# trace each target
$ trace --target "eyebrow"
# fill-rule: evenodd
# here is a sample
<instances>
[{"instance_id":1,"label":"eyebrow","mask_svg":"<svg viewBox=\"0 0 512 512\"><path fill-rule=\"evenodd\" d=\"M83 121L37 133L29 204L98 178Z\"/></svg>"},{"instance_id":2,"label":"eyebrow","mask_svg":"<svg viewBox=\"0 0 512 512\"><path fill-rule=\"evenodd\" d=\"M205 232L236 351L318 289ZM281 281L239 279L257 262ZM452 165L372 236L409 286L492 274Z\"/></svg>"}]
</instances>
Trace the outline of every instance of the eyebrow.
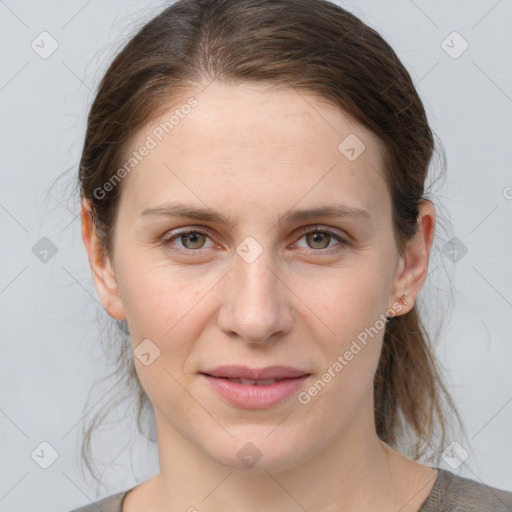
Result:
<instances>
[{"instance_id":1,"label":"eyebrow","mask_svg":"<svg viewBox=\"0 0 512 512\"><path fill-rule=\"evenodd\" d=\"M152 217L190 218L203 221L208 221L225 225L231 229L234 227L234 222L220 213L205 207L182 203L170 203L151 208L147 208L142 211L139 218ZM329 204L318 207L307 209L290 209L278 218L278 222L293 223L321 218L349 218L367 222L371 220L371 214L366 210L341 204Z\"/></svg>"}]
</instances>

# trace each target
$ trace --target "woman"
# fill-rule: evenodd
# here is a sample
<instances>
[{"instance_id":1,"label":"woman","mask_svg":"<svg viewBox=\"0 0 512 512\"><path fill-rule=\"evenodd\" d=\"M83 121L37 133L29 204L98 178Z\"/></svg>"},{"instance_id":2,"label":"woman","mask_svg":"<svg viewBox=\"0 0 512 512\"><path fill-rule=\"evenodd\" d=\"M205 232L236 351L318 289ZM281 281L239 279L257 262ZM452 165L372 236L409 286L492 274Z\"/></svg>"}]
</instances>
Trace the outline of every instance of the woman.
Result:
<instances>
[{"instance_id":1,"label":"woman","mask_svg":"<svg viewBox=\"0 0 512 512\"><path fill-rule=\"evenodd\" d=\"M504 511L512 508L512 494L417 461L432 447L438 457L448 444L443 400L454 406L442 382L415 304L425 280L435 229L435 207L425 196L424 186L434 145L424 109L408 73L386 41L356 17L326 0L179 0L145 25L108 68L91 109L80 166L83 236L98 294L108 314L128 328L133 351L131 362L142 400L149 400L154 409L160 467L159 474L133 488L79 510L138 511L302 511ZM412 438L412 447L400 449Z\"/></svg>"}]
</instances>

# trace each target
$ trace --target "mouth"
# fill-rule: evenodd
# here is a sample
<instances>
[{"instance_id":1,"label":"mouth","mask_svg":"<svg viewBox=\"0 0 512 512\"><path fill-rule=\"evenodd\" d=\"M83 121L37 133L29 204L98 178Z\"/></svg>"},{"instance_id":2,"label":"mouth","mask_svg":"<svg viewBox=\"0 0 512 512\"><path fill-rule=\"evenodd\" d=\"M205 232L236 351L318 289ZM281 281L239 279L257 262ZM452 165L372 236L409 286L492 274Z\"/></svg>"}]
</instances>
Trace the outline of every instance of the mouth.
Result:
<instances>
[{"instance_id":1,"label":"mouth","mask_svg":"<svg viewBox=\"0 0 512 512\"><path fill-rule=\"evenodd\" d=\"M286 379L264 379L260 380L250 379L238 379L229 377L214 377L220 379L225 379L231 382L237 382L246 386L268 386L275 383L275 382L279 382ZM213 375L209 375L209 377L213 377ZM207 373L202 375L208 375Z\"/></svg>"},{"instance_id":2,"label":"mouth","mask_svg":"<svg viewBox=\"0 0 512 512\"><path fill-rule=\"evenodd\" d=\"M244 409L264 409L274 407L285 402L298 392L303 386L305 382L311 375L294 369L293 372L289 371L287 373L295 373L295 376L287 377L261 378L253 378L219 375L215 375L205 372L200 372L200 374L209 384L210 389L212 390L227 403L233 406Z\"/></svg>"},{"instance_id":3,"label":"mouth","mask_svg":"<svg viewBox=\"0 0 512 512\"><path fill-rule=\"evenodd\" d=\"M259 380L255 379L239 378L217 377L206 373L202 373L202 374L213 378L224 379L231 382L239 383L248 386L252 385L261 386L267 386L285 380L289 380L284 378L278 379L261 379Z\"/></svg>"},{"instance_id":4,"label":"mouth","mask_svg":"<svg viewBox=\"0 0 512 512\"><path fill-rule=\"evenodd\" d=\"M276 365L260 368L251 368L239 365L225 365L206 370L201 373L214 377L232 379L261 382L273 380L277 381L290 378L295 378L310 374L308 372L291 366Z\"/></svg>"}]
</instances>

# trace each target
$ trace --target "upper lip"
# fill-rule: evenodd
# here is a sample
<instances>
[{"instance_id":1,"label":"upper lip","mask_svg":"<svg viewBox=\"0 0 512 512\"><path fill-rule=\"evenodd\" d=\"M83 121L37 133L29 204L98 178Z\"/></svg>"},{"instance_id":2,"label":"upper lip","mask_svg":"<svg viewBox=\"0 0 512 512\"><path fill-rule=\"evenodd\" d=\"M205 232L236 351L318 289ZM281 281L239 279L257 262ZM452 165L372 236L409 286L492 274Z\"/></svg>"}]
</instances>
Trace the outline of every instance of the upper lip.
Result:
<instances>
[{"instance_id":1,"label":"upper lip","mask_svg":"<svg viewBox=\"0 0 512 512\"><path fill-rule=\"evenodd\" d=\"M294 378L306 375L309 375L309 373L299 369L288 366L271 366L257 369L253 369L245 366L229 365L221 366L208 370L201 373L216 377L235 378L239 378L257 380L277 379Z\"/></svg>"}]
</instances>

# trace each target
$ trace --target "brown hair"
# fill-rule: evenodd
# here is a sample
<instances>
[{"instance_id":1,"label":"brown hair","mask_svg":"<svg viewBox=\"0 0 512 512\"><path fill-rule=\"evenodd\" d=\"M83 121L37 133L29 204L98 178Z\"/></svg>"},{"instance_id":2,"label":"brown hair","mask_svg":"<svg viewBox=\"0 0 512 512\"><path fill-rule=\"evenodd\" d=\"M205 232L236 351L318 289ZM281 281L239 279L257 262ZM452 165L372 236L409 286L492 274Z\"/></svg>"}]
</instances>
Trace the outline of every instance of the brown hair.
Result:
<instances>
[{"instance_id":1,"label":"brown hair","mask_svg":"<svg viewBox=\"0 0 512 512\"><path fill-rule=\"evenodd\" d=\"M418 205L425 196L425 183L434 147L434 140L424 108L408 72L395 53L378 33L346 10L325 0L178 0L145 24L114 59L101 82L89 115L79 174L81 197L89 199L97 234L108 255L113 255L112 239L122 182L100 198L94 193L107 182L125 161L128 147L137 131L165 111L170 102L195 86L204 86L214 81L227 85L254 82L312 92L342 109L374 132L384 143L386 149L383 167L392 203L394 235L400 254L417 229ZM407 314L393 318L387 323L380 360L374 381L376 430L379 438L391 446L398 447L409 435L414 441L407 454L415 460L424 455L428 447L438 455L445 445L447 421L444 401L461 422L453 402L442 381L430 341L415 305ZM124 344L122 363L118 368L138 390L138 422L144 404L148 399L138 381L129 345ZM94 423L85 436L82 453L89 468L90 436Z\"/></svg>"}]
</instances>

